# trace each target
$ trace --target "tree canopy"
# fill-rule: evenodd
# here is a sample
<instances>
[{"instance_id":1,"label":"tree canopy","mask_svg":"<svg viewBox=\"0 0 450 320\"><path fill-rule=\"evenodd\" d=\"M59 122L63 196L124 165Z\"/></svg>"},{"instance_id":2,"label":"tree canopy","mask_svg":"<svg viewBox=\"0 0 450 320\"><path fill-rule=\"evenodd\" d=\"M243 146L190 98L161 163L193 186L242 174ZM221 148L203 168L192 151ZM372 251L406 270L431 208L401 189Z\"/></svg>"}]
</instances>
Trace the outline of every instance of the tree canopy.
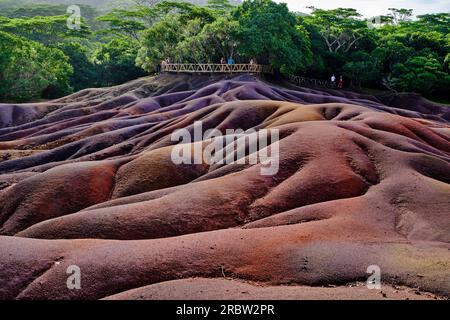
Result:
<instances>
[{"instance_id":1,"label":"tree canopy","mask_svg":"<svg viewBox=\"0 0 450 320\"><path fill-rule=\"evenodd\" d=\"M425 94L449 94L450 46L450 13L427 14L414 17L414 12L406 8L386 8L387 13L379 19L382 24L374 26L353 8L340 8L329 10L311 7L311 15L291 13L287 6L270 0L246 0L239 4L225 0L208 0L199 5L181 1L136 1L128 6L101 12L91 6L81 5L81 28L74 30L68 28L66 6L58 4L33 4L9 0L0 0L0 77L2 81L0 99L18 101L55 97L83 88L115 85L157 71L162 59L183 63L218 62L231 56L237 63L247 63L252 59L258 63L271 65L278 75L298 74L315 78L329 78L332 74L344 76L346 86L367 87L400 91L412 91Z\"/></svg>"},{"instance_id":2,"label":"tree canopy","mask_svg":"<svg viewBox=\"0 0 450 320\"><path fill-rule=\"evenodd\" d=\"M63 95L70 92L69 78L73 72L73 68L70 64L68 59L61 50L54 48L48 48L37 42L32 41L0 31L0 84L0 97L5 100L18 101L25 101L36 98L44 94L52 91L59 95Z\"/></svg>"}]
</instances>

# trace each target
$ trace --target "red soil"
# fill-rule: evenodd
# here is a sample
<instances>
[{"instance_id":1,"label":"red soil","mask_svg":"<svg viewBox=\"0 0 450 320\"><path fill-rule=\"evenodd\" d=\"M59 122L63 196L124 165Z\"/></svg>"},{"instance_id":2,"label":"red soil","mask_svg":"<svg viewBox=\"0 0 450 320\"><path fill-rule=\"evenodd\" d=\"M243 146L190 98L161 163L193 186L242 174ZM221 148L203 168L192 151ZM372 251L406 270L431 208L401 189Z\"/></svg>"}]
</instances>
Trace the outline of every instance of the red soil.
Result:
<instances>
[{"instance_id":1,"label":"red soil","mask_svg":"<svg viewBox=\"0 0 450 320\"><path fill-rule=\"evenodd\" d=\"M409 102L398 108L384 106L377 98L345 92L333 93L301 88L282 88L244 76L229 80L182 76L162 76L137 80L115 88L86 90L56 101L32 105L0 105L0 150L15 153L0 164L0 299L56 299L145 298L160 299L181 298L240 299L239 291L251 292L243 299L332 299L353 298L376 299L383 296L362 286L350 287L345 284L367 279L367 266L380 265L383 283L393 299L450 297L450 128L444 108L417 108ZM175 142L171 142L171 134L182 127L192 131L194 122L203 120L203 129L254 129L276 128L280 130L280 171L274 176L261 176L261 165L174 165L170 158ZM80 266L82 274L82 290L68 290L66 268L71 265ZM418 296L408 289L432 294ZM219 280L225 276L236 280Z\"/></svg>"}]
</instances>

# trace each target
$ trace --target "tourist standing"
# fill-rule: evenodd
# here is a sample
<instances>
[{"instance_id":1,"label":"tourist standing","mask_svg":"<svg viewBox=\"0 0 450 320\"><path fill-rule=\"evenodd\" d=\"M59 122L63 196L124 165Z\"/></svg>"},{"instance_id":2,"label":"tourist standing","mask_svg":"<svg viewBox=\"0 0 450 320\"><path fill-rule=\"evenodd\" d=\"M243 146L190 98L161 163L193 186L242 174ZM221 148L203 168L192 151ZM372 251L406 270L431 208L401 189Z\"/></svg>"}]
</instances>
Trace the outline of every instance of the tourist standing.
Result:
<instances>
[{"instance_id":1,"label":"tourist standing","mask_svg":"<svg viewBox=\"0 0 450 320\"><path fill-rule=\"evenodd\" d=\"M331 78L331 85L332 87L336 87L336 76L333 74Z\"/></svg>"},{"instance_id":2,"label":"tourist standing","mask_svg":"<svg viewBox=\"0 0 450 320\"><path fill-rule=\"evenodd\" d=\"M166 70L167 64L166 59L164 59L161 61L160 68L160 72L165 72Z\"/></svg>"},{"instance_id":3,"label":"tourist standing","mask_svg":"<svg viewBox=\"0 0 450 320\"><path fill-rule=\"evenodd\" d=\"M342 89L343 87L343 77L341 74L338 86L338 88Z\"/></svg>"},{"instance_id":4,"label":"tourist standing","mask_svg":"<svg viewBox=\"0 0 450 320\"><path fill-rule=\"evenodd\" d=\"M249 62L249 71L251 72L255 72L256 66L255 67L255 62L253 58L251 58Z\"/></svg>"},{"instance_id":5,"label":"tourist standing","mask_svg":"<svg viewBox=\"0 0 450 320\"><path fill-rule=\"evenodd\" d=\"M224 57L222 57L220 61L220 66L221 64L220 68L221 72L224 72L225 70L226 61Z\"/></svg>"}]
</instances>

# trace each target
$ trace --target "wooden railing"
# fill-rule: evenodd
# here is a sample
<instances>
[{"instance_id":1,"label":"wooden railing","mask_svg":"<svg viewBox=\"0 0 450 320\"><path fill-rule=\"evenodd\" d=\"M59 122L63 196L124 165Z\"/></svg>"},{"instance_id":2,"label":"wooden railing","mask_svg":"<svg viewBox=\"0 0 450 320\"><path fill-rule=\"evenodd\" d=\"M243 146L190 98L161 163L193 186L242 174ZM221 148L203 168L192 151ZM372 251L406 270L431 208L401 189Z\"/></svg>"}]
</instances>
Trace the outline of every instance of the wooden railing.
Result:
<instances>
[{"instance_id":1,"label":"wooden railing","mask_svg":"<svg viewBox=\"0 0 450 320\"><path fill-rule=\"evenodd\" d=\"M273 74L273 69L269 66L262 65L256 64L231 64L233 65L225 64L204 64L182 63L178 63L174 64L161 64L161 72L178 73L244 73L267 74Z\"/></svg>"},{"instance_id":2,"label":"wooden railing","mask_svg":"<svg viewBox=\"0 0 450 320\"><path fill-rule=\"evenodd\" d=\"M273 69L271 66L255 64L213 64L207 63L203 64L187 63L175 63L171 64L161 64L161 72L176 73L212 74L217 73L229 74L238 73L267 74L273 74ZM314 87L333 87L329 81L318 79L307 78L299 76L292 75L288 77L289 81L299 86Z\"/></svg>"},{"instance_id":3,"label":"wooden railing","mask_svg":"<svg viewBox=\"0 0 450 320\"><path fill-rule=\"evenodd\" d=\"M289 76L289 81L295 84L300 86L313 87L332 87L331 83L329 81L325 80L308 78L297 76L293 75Z\"/></svg>"}]
</instances>

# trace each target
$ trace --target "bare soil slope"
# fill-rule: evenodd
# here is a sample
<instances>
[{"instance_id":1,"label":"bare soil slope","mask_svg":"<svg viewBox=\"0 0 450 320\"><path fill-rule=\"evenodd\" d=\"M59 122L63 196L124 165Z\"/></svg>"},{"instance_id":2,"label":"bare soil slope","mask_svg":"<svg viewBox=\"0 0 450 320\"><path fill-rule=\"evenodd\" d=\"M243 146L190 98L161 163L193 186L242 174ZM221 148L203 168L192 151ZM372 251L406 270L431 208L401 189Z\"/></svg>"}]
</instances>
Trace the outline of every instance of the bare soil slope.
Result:
<instances>
[{"instance_id":1,"label":"bare soil slope","mask_svg":"<svg viewBox=\"0 0 450 320\"><path fill-rule=\"evenodd\" d=\"M244 299L261 298L357 298L376 299L384 296L360 286L351 287L347 284L366 281L368 266L376 265L381 268L383 283L390 289L401 286L390 298L411 298L410 292L431 292L422 298L450 297L450 127L445 107L427 108L397 101L398 108L389 107L374 97L344 92L324 91L293 87L287 89L245 76L229 79L167 75L137 80L115 88L86 90L58 100L38 104L0 105L0 258L0 299L202 298L239 298L238 291L250 292ZM261 176L261 165L175 165L171 160L173 131L184 128L193 131L194 121L203 121L203 129L279 129L281 134L280 149L280 171L274 176ZM66 285L67 266L78 265L82 273L82 290L69 290ZM208 141L196 141L203 149Z\"/></svg>"}]
</instances>

